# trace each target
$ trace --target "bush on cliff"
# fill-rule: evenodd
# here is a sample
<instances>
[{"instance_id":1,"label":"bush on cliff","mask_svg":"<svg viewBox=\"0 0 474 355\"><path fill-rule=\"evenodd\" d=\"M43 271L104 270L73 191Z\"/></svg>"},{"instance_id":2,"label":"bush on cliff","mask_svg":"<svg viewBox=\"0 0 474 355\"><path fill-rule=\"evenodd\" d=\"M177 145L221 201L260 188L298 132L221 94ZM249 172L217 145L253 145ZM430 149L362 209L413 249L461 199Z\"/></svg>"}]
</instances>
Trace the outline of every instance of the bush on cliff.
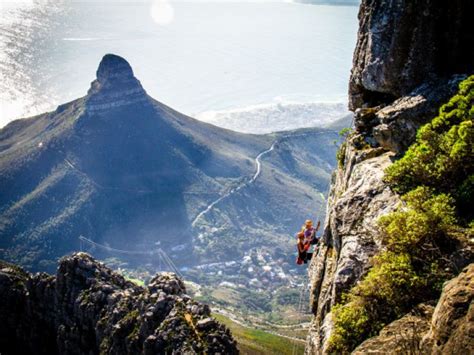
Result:
<instances>
[{"instance_id":1,"label":"bush on cliff","mask_svg":"<svg viewBox=\"0 0 474 355\"><path fill-rule=\"evenodd\" d=\"M466 221L472 219L474 211L469 205L474 198L474 76L471 76L460 84L459 92L446 104L441 107L439 115L430 122L419 129L416 141L408 150L404 156L387 169L385 179L398 193L405 193L420 185L432 187L437 191L451 194L456 199L456 206L461 217Z\"/></svg>"},{"instance_id":2,"label":"bush on cliff","mask_svg":"<svg viewBox=\"0 0 474 355\"><path fill-rule=\"evenodd\" d=\"M330 352L349 352L365 339L378 334L382 327L405 314L415 305L425 300L436 298L440 293L443 281L449 276L449 262L442 257L448 249L453 250L455 246L452 234L456 229L456 221L452 199L444 194L434 196L431 188L419 187L402 197L407 207L381 218L380 224L386 249L372 260L373 265L366 277L345 296L346 303L333 307L334 330L330 342Z\"/></svg>"},{"instance_id":3,"label":"bush on cliff","mask_svg":"<svg viewBox=\"0 0 474 355\"><path fill-rule=\"evenodd\" d=\"M417 304L438 297L444 281L454 276L453 266L448 256L458 247L458 239L466 239L473 234L473 211L468 207L474 196L474 130L473 126L474 110L474 75L460 83L460 90L449 102L440 109L440 115L419 129L416 141L403 157L386 170L386 179L395 190L401 193L404 204L396 211L383 217L379 221L385 250L372 259L372 267L364 279L343 297L343 302L333 308L334 331L329 341L329 352L348 353L364 340L377 334L383 326L402 316Z\"/></svg>"}]
</instances>

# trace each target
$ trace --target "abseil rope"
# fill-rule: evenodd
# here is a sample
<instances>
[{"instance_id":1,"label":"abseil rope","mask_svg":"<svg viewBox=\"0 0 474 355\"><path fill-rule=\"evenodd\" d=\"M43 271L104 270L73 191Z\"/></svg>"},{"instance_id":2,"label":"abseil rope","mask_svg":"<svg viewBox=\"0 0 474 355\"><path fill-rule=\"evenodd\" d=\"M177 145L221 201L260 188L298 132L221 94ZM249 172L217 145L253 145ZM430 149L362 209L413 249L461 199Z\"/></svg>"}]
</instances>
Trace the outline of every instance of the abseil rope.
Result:
<instances>
[{"instance_id":1,"label":"abseil rope","mask_svg":"<svg viewBox=\"0 0 474 355\"><path fill-rule=\"evenodd\" d=\"M154 250L148 251L136 251L124 250L115 248L98 243L81 235L79 238L81 242L81 251L84 243L90 244L94 247L97 247L106 251L118 254L135 255L140 255L157 256L158 258L160 268L163 262L168 266L171 271L175 273L181 278L183 278L183 276L179 270L171 259L163 249L159 248Z\"/></svg>"}]
</instances>

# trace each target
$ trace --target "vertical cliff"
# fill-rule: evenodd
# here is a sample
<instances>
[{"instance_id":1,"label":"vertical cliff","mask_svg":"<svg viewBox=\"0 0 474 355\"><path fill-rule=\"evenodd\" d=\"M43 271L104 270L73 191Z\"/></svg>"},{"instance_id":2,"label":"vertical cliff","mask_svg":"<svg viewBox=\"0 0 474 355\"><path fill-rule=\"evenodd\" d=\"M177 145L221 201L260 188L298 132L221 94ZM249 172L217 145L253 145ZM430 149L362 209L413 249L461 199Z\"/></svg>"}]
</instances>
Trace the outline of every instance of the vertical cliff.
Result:
<instances>
[{"instance_id":1,"label":"vertical cliff","mask_svg":"<svg viewBox=\"0 0 474 355\"><path fill-rule=\"evenodd\" d=\"M417 130L421 125L435 117L441 104L445 103L456 91L460 81L474 71L474 33L470 29L469 14L473 13L473 4L461 0L439 3L428 0L413 1L405 0L362 0L358 19L360 24L349 87L349 107L354 113L354 129L341 148L339 156L339 167L334 175L328 205L322 247L310 266L309 273L312 285L312 306L314 318L308 338L306 353L325 353L332 329L331 308L341 300L342 294L352 288L366 273L369 268L370 258L378 253L382 247L377 222L378 218L394 210L400 202L400 198L383 180L385 169L414 142Z\"/></svg>"}]
</instances>

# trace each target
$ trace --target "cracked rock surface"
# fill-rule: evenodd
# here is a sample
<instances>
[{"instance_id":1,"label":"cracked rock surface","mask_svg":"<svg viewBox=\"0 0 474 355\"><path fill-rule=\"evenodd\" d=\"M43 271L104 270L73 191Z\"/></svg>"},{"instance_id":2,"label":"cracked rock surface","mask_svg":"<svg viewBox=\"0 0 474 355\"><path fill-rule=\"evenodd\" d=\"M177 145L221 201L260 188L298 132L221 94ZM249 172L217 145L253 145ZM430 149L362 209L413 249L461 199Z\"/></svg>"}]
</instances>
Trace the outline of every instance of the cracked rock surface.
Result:
<instances>
[{"instance_id":1,"label":"cracked rock surface","mask_svg":"<svg viewBox=\"0 0 474 355\"><path fill-rule=\"evenodd\" d=\"M359 28L349 86L349 109L354 111L354 129L342 145L338 156L339 166L333 176L328 204L322 245L309 266L309 276L312 287L311 304L314 316L307 339L306 354L325 354L333 326L331 308L341 300L341 296L359 282L370 268L370 259L382 249L377 222L380 217L395 210L400 203L400 198L384 181L384 170L414 142L418 128L438 115L439 108L457 91L459 82L474 71L473 60L474 34L469 16L474 10L474 3L460 0L438 3L428 0L413 1L405 0L362 0L359 12ZM418 317L420 324L427 319ZM468 260L463 260L462 265L468 264Z\"/></svg>"}]
</instances>

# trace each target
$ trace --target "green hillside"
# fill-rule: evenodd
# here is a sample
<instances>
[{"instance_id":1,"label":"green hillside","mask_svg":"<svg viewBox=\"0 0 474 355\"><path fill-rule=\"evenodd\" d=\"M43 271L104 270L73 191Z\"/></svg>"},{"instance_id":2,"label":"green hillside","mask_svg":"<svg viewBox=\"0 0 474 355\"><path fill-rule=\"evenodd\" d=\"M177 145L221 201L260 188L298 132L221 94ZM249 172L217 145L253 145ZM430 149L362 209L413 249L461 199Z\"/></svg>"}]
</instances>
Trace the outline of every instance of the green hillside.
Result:
<instances>
[{"instance_id":1,"label":"green hillside","mask_svg":"<svg viewBox=\"0 0 474 355\"><path fill-rule=\"evenodd\" d=\"M287 338L257 329L245 327L220 314L213 314L213 317L226 326L231 330L233 336L237 342L239 350L241 354L249 354L253 355L262 354L304 354L304 341L293 341Z\"/></svg>"}]
</instances>

